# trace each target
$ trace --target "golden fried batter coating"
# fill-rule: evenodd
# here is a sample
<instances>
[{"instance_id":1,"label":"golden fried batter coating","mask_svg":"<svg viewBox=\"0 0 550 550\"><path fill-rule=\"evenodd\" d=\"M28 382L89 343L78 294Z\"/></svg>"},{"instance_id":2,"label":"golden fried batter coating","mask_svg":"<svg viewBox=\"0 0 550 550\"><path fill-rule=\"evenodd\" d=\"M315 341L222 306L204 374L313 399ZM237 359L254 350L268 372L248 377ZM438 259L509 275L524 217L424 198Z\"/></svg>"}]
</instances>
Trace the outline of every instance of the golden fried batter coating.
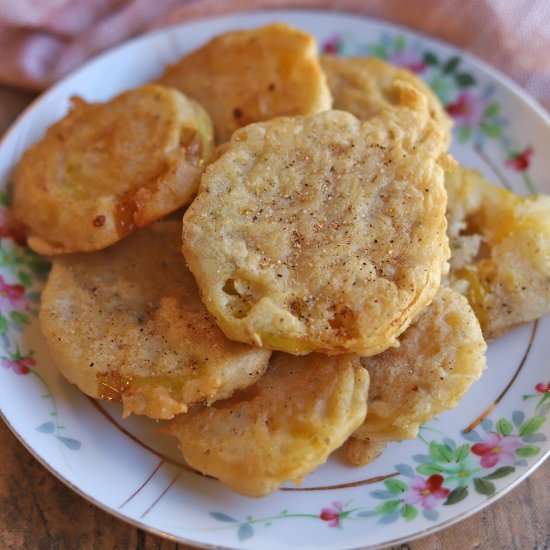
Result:
<instances>
[{"instance_id":1,"label":"golden fried batter coating","mask_svg":"<svg viewBox=\"0 0 550 550\"><path fill-rule=\"evenodd\" d=\"M207 109L213 120L217 144L227 141L235 130L250 123L267 120L282 115L303 115L314 114L331 108L332 99L326 82L326 78L320 67L315 40L309 34L281 23L275 23L256 29L225 33L215 38L199 49L184 57L165 71L158 81L163 84L174 87L198 101Z\"/></svg>"},{"instance_id":2,"label":"golden fried batter coating","mask_svg":"<svg viewBox=\"0 0 550 550\"><path fill-rule=\"evenodd\" d=\"M454 408L473 382L479 378L486 365L485 355L486 347L479 324L466 299L455 291L447 287L442 287L431 304L422 315L400 338L400 346L374 357L362 358L361 363L368 369L371 381L368 399L368 413L364 423L353 435L348 447L347 457L353 464L364 465L378 456L386 443L394 440L415 438L420 425L447 409ZM365 440L358 443L355 439Z\"/></svg>"},{"instance_id":3,"label":"golden fried batter coating","mask_svg":"<svg viewBox=\"0 0 550 550\"><path fill-rule=\"evenodd\" d=\"M321 57L321 65L327 76L328 84L334 99L333 108L350 112L363 121L376 115L389 105L399 104L399 96L393 84L397 80L406 81L426 96L431 116L444 132L447 146L451 143L452 120L447 114L439 99L425 83L408 69L397 67L380 59L372 57L339 57L326 55Z\"/></svg>"},{"instance_id":4,"label":"golden fried batter coating","mask_svg":"<svg viewBox=\"0 0 550 550\"><path fill-rule=\"evenodd\" d=\"M362 466L366 465L380 457L391 439L383 439L376 436L371 439L358 439L352 436L348 439L345 450L347 460L353 465L358 466Z\"/></svg>"},{"instance_id":5,"label":"golden fried batter coating","mask_svg":"<svg viewBox=\"0 0 550 550\"><path fill-rule=\"evenodd\" d=\"M212 149L212 126L207 113L196 103L187 99L177 91L156 85L148 85L122 94L106 103L89 104L75 97L71 111L60 121L49 128L43 139L29 149L23 156L16 170L13 208L17 217L30 227L32 233L28 241L31 248L39 253L52 254L98 250L114 244L136 229L147 225L191 201L197 189L199 177Z\"/></svg>"},{"instance_id":6,"label":"golden fried batter coating","mask_svg":"<svg viewBox=\"0 0 550 550\"><path fill-rule=\"evenodd\" d=\"M369 356L387 349L432 299L438 289L449 254L445 215L446 196L443 185L443 135L428 113L425 97L404 82L401 86L401 104L363 123L347 112L330 111L309 117L281 118L248 126L234 133L226 152L204 172L198 196L184 216L184 254L201 290L205 303L226 335L232 339L300 355L316 350L329 354L352 352Z\"/></svg>"},{"instance_id":7,"label":"golden fried batter coating","mask_svg":"<svg viewBox=\"0 0 550 550\"><path fill-rule=\"evenodd\" d=\"M162 430L178 438L180 448L187 462L199 471L217 478L228 487L244 495L256 497L265 495L275 490L288 479L300 485L304 476L326 461L329 454L341 445L365 418L368 387L368 373L360 364L357 357L348 355L332 357L314 353L300 358L276 352L265 375L254 385L223 401L191 409L187 414L176 417Z\"/></svg>"},{"instance_id":8,"label":"golden fried batter coating","mask_svg":"<svg viewBox=\"0 0 550 550\"><path fill-rule=\"evenodd\" d=\"M550 312L550 196L520 197L509 191L491 184L476 171L464 169L459 172L446 174L445 183L449 196L448 214L449 224L449 235L452 251L450 280L454 287L466 295L480 322L485 338L489 340L497 338L519 324L534 320Z\"/></svg>"},{"instance_id":9,"label":"golden fried batter coating","mask_svg":"<svg viewBox=\"0 0 550 550\"><path fill-rule=\"evenodd\" d=\"M186 267L180 251L181 223L171 220L158 223L137 232L115 246L99 252L58 257L54 261L53 268L43 293L40 314L41 326L56 364L66 378L92 397L123 400L124 416L134 413L156 418L169 418L186 411L189 404L205 401L210 402L230 396L235 390L253 384L267 368L270 352L227 340L202 304L193 278Z\"/></svg>"}]
</instances>

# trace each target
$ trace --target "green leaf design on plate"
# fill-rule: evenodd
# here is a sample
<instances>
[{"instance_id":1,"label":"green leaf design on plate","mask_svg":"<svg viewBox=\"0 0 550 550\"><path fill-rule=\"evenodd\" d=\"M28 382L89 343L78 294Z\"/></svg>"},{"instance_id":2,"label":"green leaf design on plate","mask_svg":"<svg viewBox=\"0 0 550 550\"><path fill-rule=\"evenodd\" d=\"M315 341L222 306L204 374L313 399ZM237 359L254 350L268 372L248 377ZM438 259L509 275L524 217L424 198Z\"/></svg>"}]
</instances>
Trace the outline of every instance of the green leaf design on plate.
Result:
<instances>
[{"instance_id":1,"label":"green leaf design on plate","mask_svg":"<svg viewBox=\"0 0 550 550\"><path fill-rule=\"evenodd\" d=\"M497 431L503 435L506 436L511 434L513 430L513 426L512 423L507 420L503 418L497 422L496 427Z\"/></svg>"},{"instance_id":2,"label":"green leaf design on plate","mask_svg":"<svg viewBox=\"0 0 550 550\"><path fill-rule=\"evenodd\" d=\"M455 462L457 462L458 463L462 461L468 456L470 452L470 448L469 444L463 444L455 450L454 456Z\"/></svg>"},{"instance_id":3,"label":"green leaf design on plate","mask_svg":"<svg viewBox=\"0 0 550 550\"><path fill-rule=\"evenodd\" d=\"M225 522L239 523L237 522L239 521L225 514L217 512L210 512L210 516L217 520Z\"/></svg>"},{"instance_id":4,"label":"green leaf design on plate","mask_svg":"<svg viewBox=\"0 0 550 550\"><path fill-rule=\"evenodd\" d=\"M491 102L493 103L489 103L485 109L484 114L485 117L493 117L497 115L500 111L501 108L499 103L495 102Z\"/></svg>"},{"instance_id":5,"label":"green leaf design on plate","mask_svg":"<svg viewBox=\"0 0 550 550\"><path fill-rule=\"evenodd\" d=\"M437 464L430 463L426 463L417 467L417 472L423 475L429 476L430 475L437 474L441 474L443 471L443 467Z\"/></svg>"},{"instance_id":6,"label":"green leaf design on plate","mask_svg":"<svg viewBox=\"0 0 550 550\"><path fill-rule=\"evenodd\" d=\"M389 479L384 481L384 483L390 492L394 494L398 494L404 492L408 489L408 485L402 481L397 479Z\"/></svg>"},{"instance_id":7,"label":"green leaf design on plate","mask_svg":"<svg viewBox=\"0 0 550 550\"><path fill-rule=\"evenodd\" d=\"M390 513L394 511L399 507L401 503L401 499L392 499L394 500L389 500L377 506L373 510L376 514L383 515Z\"/></svg>"},{"instance_id":8,"label":"green leaf design on plate","mask_svg":"<svg viewBox=\"0 0 550 550\"><path fill-rule=\"evenodd\" d=\"M28 323L29 321L29 317L25 314L19 311L13 311L11 312L10 313L10 319L15 323L19 325L24 325Z\"/></svg>"},{"instance_id":9,"label":"green leaf design on plate","mask_svg":"<svg viewBox=\"0 0 550 550\"><path fill-rule=\"evenodd\" d=\"M495 124L486 122L482 122L484 123L481 123L480 127L483 133L492 138L499 138L501 135L502 131L501 127Z\"/></svg>"},{"instance_id":10,"label":"green leaf design on plate","mask_svg":"<svg viewBox=\"0 0 550 550\"><path fill-rule=\"evenodd\" d=\"M471 74L467 73L461 73L455 75L455 80L458 86L462 88L471 86L475 84L475 79Z\"/></svg>"},{"instance_id":11,"label":"green leaf design on plate","mask_svg":"<svg viewBox=\"0 0 550 550\"><path fill-rule=\"evenodd\" d=\"M409 466L405 464L399 464L395 466L396 471L403 475L407 477L414 477L414 470Z\"/></svg>"},{"instance_id":12,"label":"green leaf design on plate","mask_svg":"<svg viewBox=\"0 0 550 550\"><path fill-rule=\"evenodd\" d=\"M424 55L423 59L424 61L427 65L436 66L440 63L436 55L430 52L426 52Z\"/></svg>"},{"instance_id":13,"label":"green leaf design on plate","mask_svg":"<svg viewBox=\"0 0 550 550\"><path fill-rule=\"evenodd\" d=\"M379 519L376 523L380 525L384 525L392 523L399 519L400 515L400 514L398 510L394 510L394 511L383 516Z\"/></svg>"},{"instance_id":14,"label":"green leaf design on plate","mask_svg":"<svg viewBox=\"0 0 550 550\"><path fill-rule=\"evenodd\" d=\"M518 457L524 458L537 455L540 451L540 448L532 445L528 445L521 448L516 451Z\"/></svg>"},{"instance_id":15,"label":"green leaf design on plate","mask_svg":"<svg viewBox=\"0 0 550 550\"><path fill-rule=\"evenodd\" d=\"M8 322L6 318L1 314L0 315L0 334L3 334L7 332L8 328Z\"/></svg>"},{"instance_id":16,"label":"green leaf design on plate","mask_svg":"<svg viewBox=\"0 0 550 550\"><path fill-rule=\"evenodd\" d=\"M239 527L237 534L239 541L243 541L247 539L252 537L254 535L254 531L251 525L247 523L245 523Z\"/></svg>"},{"instance_id":17,"label":"green leaf design on plate","mask_svg":"<svg viewBox=\"0 0 550 550\"><path fill-rule=\"evenodd\" d=\"M515 425L518 427L523 423L525 416L524 412L515 410L512 415L512 419Z\"/></svg>"},{"instance_id":18,"label":"green leaf design on plate","mask_svg":"<svg viewBox=\"0 0 550 550\"><path fill-rule=\"evenodd\" d=\"M457 135L457 139L459 143L464 143L470 140L470 139L472 135L472 128L468 126L462 126L458 131Z\"/></svg>"},{"instance_id":19,"label":"green leaf design on plate","mask_svg":"<svg viewBox=\"0 0 550 550\"><path fill-rule=\"evenodd\" d=\"M376 515L375 513L369 510L365 510L358 513L357 512L357 517L365 518L370 517L372 517Z\"/></svg>"},{"instance_id":20,"label":"green leaf design on plate","mask_svg":"<svg viewBox=\"0 0 550 550\"><path fill-rule=\"evenodd\" d=\"M35 274L40 275L45 275L50 271L51 267L51 262L43 258L33 257L28 261L28 266Z\"/></svg>"},{"instance_id":21,"label":"green leaf design on plate","mask_svg":"<svg viewBox=\"0 0 550 550\"><path fill-rule=\"evenodd\" d=\"M492 482L485 479L479 478L474 478L474 484L475 490L479 493L483 495L489 496L495 493L495 487Z\"/></svg>"},{"instance_id":22,"label":"green leaf design on plate","mask_svg":"<svg viewBox=\"0 0 550 550\"><path fill-rule=\"evenodd\" d=\"M525 422L520 426L519 431L519 435L522 437L533 434L538 431L538 430L545 421L547 417L541 416L537 416Z\"/></svg>"},{"instance_id":23,"label":"green leaf design on plate","mask_svg":"<svg viewBox=\"0 0 550 550\"><path fill-rule=\"evenodd\" d=\"M32 276L27 273L23 271L19 271L17 275L18 275L19 280L24 287L28 288L32 287L33 283L33 279Z\"/></svg>"},{"instance_id":24,"label":"green leaf design on plate","mask_svg":"<svg viewBox=\"0 0 550 550\"><path fill-rule=\"evenodd\" d=\"M439 515L437 511L433 509L425 509L422 511L422 515L427 519L431 521L435 521L438 519Z\"/></svg>"},{"instance_id":25,"label":"green leaf design on plate","mask_svg":"<svg viewBox=\"0 0 550 550\"><path fill-rule=\"evenodd\" d=\"M0 192L0 205L5 207L9 207L11 203L11 190L12 186L9 182L8 185L5 189L1 189Z\"/></svg>"},{"instance_id":26,"label":"green leaf design on plate","mask_svg":"<svg viewBox=\"0 0 550 550\"><path fill-rule=\"evenodd\" d=\"M72 450L79 450L81 446L81 442L72 438L61 436L57 436L58 440L62 442L66 447Z\"/></svg>"},{"instance_id":27,"label":"green leaf design on plate","mask_svg":"<svg viewBox=\"0 0 550 550\"><path fill-rule=\"evenodd\" d=\"M407 504L401 508L401 515L406 521L410 521L416 518L418 514L418 511L416 507L412 505L408 504Z\"/></svg>"},{"instance_id":28,"label":"green leaf design on plate","mask_svg":"<svg viewBox=\"0 0 550 550\"><path fill-rule=\"evenodd\" d=\"M542 433L539 433L528 436L526 436L522 439L527 443L529 443L542 442L547 441L547 437L543 434ZM542 410L546 407L541 407L543 408L539 408L539 412L543 413L542 412Z\"/></svg>"},{"instance_id":29,"label":"green leaf design on plate","mask_svg":"<svg viewBox=\"0 0 550 550\"><path fill-rule=\"evenodd\" d=\"M451 58L444 64L443 68L443 72L446 74L453 73L458 66L460 62L460 58L455 56Z\"/></svg>"},{"instance_id":30,"label":"green leaf design on plate","mask_svg":"<svg viewBox=\"0 0 550 550\"><path fill-rule=\"evenodd\" d=\"M466 498L468 495L468 488L465 486L459 486L452 490L446 500L443 504L446 505L450 505L455 504Z\"/></svg>"},{"instance_id":31,"label":"green leaf design on plate","mask_svg":"<svg viewBox=\"0 0 550 550\"><path fill-rule=\"evenodd\" d=\"M498 479L506 476L515 471L515 468L511 466L504 466L499 468L490 474L486 476L483 477L483 479L490 480Z\"/></svg>"},{"instance_id":32,"label":"green leaf design on plate","mask_svg":"<svg viewBox=\"0 0 550 550\"><path fill-rule=\"evenodd\" d=\"M389 491L379 490L375 490L370 493L370 495L374 498L378 499L385 500L394 496L394 493L393 493Z\"/></svg>"},{"instance_id":33,"label":"green leaf design on plate","mask_svg":"<svg viewBox=\"0 0 550 550\"><path fill-rule=\"evenodd\" d=\"M443 445L432 441L429 446L429 454L432 459L438 462L450 463L453 459L453 453L451 449L447 445Z\"/></svg>"},{"instance_id":34,"label":"green leaf design on plate","mask_svg":"<svg viewBox=\"0 0 550 550\"><path fill-rule=\"evenodd\" d=\"M373 55L382 59L387 59L388 55L386 50L384 46L376 45L370 46L370 50Z\"/></svg>"},{"instance_id":35,"label":"green leaf design on plate","mask_svg":"<svg viewBox=\"0 0 550 550\"><path fill-rule=\"evenodd\" d=\"M394 48L396 52L400 52L404 51L406 44L406 40L404 36L403 35L399 35L395 38L394 43Z\"/></svg>"},{"instance_id":36,"label":"green leaf design on plate","mask_svg":"<svg viewBox=\"0 0 550 550\"><path fill-rule=\"evenodd\" d=\"M50 421L45 423L44 423L37 427L36 430L43 433L53 433L55 429L55 425L54 422Z\"/></svg>"}]
</instances>

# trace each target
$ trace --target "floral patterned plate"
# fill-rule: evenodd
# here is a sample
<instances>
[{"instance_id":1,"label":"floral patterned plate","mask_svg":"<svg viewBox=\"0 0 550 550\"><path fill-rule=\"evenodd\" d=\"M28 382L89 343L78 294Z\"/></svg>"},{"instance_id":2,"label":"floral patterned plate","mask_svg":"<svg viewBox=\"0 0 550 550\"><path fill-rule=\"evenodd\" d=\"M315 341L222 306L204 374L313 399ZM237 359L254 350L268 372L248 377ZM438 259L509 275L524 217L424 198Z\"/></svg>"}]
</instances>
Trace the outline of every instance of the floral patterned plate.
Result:
<instances>
[{"instance_id":1,"label":"floral patterned plate","mask_svg":"<svg viewBox=\"0 0 550 550\"><path fill-rule=\"evenodd\" d=\"M381 459L363 468L353 468L337 453L298 488L290 485L263 499L255 500L235 495L215 481L191 472L182 462L173 440L156 432L154 423L138 417L122 422L119 406L88 399L60 377L47 352L36 319L40 291L49 265L21 245L21 237L12 224L9 209L11 172L22 152L68 109L70 95L78 94L89 100L103 100L157 76L164 65L218 33L234 28L255 26L281 19L315 34L323 51L348 55L375 55L412 69L429 83L455 120L453 153L463 164L481 169L490 179L521 193L550 190L550 160L542 152L550 141L550 118L514 85L493 70L452 47L393 26L343 14L291 11L241 15L195 22L138 38L96 59L54 87L29 108L6 135L0 147L1 194L0 225L0 404L1 415L29 450L58 477L88 499L121 518L174 539L201 546L274 549L278 548L343 549L382 545L409 539L455 522L498 498L531 472L550 452L550 364L550 317L519 328L489 346L488 369L455 410L447 412L423 426L417 440L391 444Z\"/></svg>"}]
</instances>

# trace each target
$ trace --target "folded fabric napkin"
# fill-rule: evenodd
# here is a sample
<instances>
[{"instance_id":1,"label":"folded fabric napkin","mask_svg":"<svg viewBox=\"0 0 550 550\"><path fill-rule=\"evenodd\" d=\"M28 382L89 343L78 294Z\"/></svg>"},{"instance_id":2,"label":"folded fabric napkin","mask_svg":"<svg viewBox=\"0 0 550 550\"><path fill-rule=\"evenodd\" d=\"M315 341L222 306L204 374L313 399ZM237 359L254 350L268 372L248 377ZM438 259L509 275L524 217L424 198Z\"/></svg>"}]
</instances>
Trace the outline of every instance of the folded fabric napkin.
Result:
<instances>
[{"instance_id":1,"label":"folded fabric napkin","mask_svg":"<svg viewBox=\"0 0 550 550\"><path fill-rule=\"evenodd\" d=\"M296 0L289 2L278 0L116 0L1 0L0 5L0 82L33 89L43 89L96 54L130 37L154 28L202 17L260 9L280 8L325 9L357 13L394 22L445 40L475 54L509 75L550 111L550 0L388 0Z\"/></svg>"}]
</instances>

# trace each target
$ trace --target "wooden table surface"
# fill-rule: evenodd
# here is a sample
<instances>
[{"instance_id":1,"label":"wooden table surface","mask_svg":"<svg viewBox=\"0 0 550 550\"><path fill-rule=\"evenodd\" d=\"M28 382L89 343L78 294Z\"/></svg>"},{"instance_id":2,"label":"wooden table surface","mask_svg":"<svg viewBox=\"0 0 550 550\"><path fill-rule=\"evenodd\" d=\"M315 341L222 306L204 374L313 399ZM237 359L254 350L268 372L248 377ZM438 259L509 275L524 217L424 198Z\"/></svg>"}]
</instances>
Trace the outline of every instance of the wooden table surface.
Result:
<instances>
[{"instance_id":1,"label":"wooden table surface","mask_svg":"<svg viewBox=\"0 0 550 550\"><path fill-rule=\"evenodd\" d=\"M13 548L36 549L153 549L164 550L168 548L186 550L190 547L167 541L122 522L91 504L68 488L37 462L19 442L4 423L0 421L0 542L0 550ZM550 461L546 461L534 474L496 503L466 520L437 533L398 547L411 550L468 549L493 550L539 550L550 549ZM0 135L34 96L30 93L0 86Z\"/></svg>"}]
</instances>

